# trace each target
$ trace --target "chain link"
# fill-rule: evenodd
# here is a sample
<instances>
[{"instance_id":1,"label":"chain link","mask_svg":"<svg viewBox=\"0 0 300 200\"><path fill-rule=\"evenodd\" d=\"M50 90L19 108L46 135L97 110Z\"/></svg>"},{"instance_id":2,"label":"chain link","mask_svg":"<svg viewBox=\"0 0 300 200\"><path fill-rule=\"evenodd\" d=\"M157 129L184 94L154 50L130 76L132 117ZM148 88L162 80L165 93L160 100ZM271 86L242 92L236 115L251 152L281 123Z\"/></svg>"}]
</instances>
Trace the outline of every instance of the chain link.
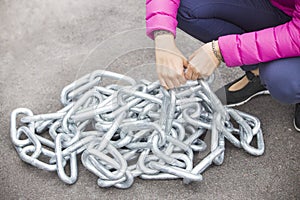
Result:
<instances>
[{"instance_id":1,"label":"chain link","mask_svg":"<svg viewBox=\"0 0 300 200\"><path fill-rule=\"evenodd\" d=\"M81 161L86 168L98 177L98 186L105 187L129 188L134 183L134 177L139 177L143 179L174 179L181 178L185 184L194 181L203 181L202 172L212 164L219 165L223 164L225 149L225 138L236 147L241 148L253 155L258 156L264 154L264 142L259 120L255 117L237 110L223 106L219 100L209 87L208 82L203 80L191 81L179 88L167 91L161 87L158 81L154 82L143 80L137 82L130 77L107 71L97 70L80 78L64 88L61 94L61 102L65 107L55 113L34 115L29 109L23 108L15 109L11 115L11 139L21 159L26 162L38 168L50 171L56 171L60 179L66 183L71 184L76 182L78 174L77 155L81 153ZM196 163L195 155L204 153L208 145L201 139L204 134L210 134L210 151L203 159ZM116 80L116 84L102 86L105 78L109 81ZM256 137L257 147L252 146L252 140ZM66 170L66 166L70 167L68 176Z\"/></svg>"}]
</instances>

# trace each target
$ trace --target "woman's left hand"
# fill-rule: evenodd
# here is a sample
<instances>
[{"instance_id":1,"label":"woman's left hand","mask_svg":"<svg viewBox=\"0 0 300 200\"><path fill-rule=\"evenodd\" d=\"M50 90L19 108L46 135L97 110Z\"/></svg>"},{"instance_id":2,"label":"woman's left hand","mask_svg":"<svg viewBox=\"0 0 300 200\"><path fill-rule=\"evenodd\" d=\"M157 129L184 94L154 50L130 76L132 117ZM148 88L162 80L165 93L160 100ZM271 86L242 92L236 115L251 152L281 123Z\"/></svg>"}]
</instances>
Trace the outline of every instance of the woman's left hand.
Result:
<instances>
[{"instance_id":1,"label":"woman's left hand","mask_svg":"<svg viewBox=\"0 0 300 200\"><path fill-rule=\"evenodd\" d=\"M220 60L216 57L212 48L212 42L208 42L210 43L207 43L202 46L192 54L189 58L189 64L185 73L185 78L188 80L195 80L201 78L206 78L210 76L219 65L220 64ZM215 46L216 50L219 54L219 49L218 45Z\"/></svg>"}]
</instances>

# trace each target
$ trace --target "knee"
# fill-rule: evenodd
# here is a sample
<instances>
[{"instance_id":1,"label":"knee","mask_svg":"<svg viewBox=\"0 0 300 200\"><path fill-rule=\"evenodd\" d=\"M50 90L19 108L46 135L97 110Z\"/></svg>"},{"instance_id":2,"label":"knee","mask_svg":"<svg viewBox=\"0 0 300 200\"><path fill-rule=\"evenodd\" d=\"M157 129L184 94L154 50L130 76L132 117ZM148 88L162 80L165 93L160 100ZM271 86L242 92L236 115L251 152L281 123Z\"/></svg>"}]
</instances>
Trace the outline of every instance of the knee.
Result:
<instances>
[{"instance_id":1,"label":"knee","mask_svg":"<svg viewBox=\"0 0 300 200\"><path fill-rule=\"evenodd\" d=\"M194 18L193 14L192 13L193 7L191 1L185 0L181 0L180 3L180 5L178 9L177 17L179 24L182 21L189 21L189 20Z\"/></svg>"},{"instance_id":2,"label":"knee","mask_svg":"<svg viewBox=\"0 0 300 200\"><path fill-rule=\"evenodd\" d=\"M181 0L180 3L180 5L178 9L178 16L179 20L190 21L190 20L199 19L204 19L213 17L212 15L212 11L216 9L215 7L216 7L212 1L204 0Z\"/></svg>"},{"instance_id":3,"label":"knee","mask_svg":"<svg viewBox=\"0 0 300 200\"><path fill-rule=\"evenodd\" d=\"M300 69L297 63L297 67L293 67L293 63L282 60L276 62L270 63L270 66L266 65L267 66L260 67L260 75L262 80L266 86L270 93L272 97L283 103L288 104L294 104L300 102L300 75L299 77Z\"/></svg>"},{"instance_id":4,"label":"knee","mask_svg":"<svg viewBox=\"0 0 300 200\"><path fill-rule=\"evenodd\" d=\"M201 41L205 43L217 38L218 34L213 27L217 26L215 20L214 16L212 15L213 5L211 1L205 0L181 0L177 15L177 19L178 23L177 27L192 36Z\"/></svg>"},{"instance_id":5,"label":"knee","mask_svg":"<svg viewBox=\"0 0 300 200\"><path fill-rule=\"evenodd\" d=\"M279 85L275 86L273 85L269 87L268 88L272 97L273 97L279 101L286 104L294 104L299 102L300 92L300 87L295 84L284 84L286 85L277 86Z\"/></svg>"}]
</instances>

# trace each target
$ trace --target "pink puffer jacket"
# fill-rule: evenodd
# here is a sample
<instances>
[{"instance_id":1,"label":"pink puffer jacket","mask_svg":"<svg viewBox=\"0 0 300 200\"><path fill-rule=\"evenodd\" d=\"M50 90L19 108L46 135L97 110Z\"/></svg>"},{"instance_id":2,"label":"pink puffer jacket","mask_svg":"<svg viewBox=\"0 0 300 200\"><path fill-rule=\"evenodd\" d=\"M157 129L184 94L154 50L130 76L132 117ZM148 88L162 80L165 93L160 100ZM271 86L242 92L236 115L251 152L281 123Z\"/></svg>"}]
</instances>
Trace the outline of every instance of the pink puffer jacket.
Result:
<instances>
[{"instance_id":1,"label":"pink puffer jacket","mask_svg":"<svg viewBox=\"0 0 300 200\"><path fill-rule=\"evenodd\" d=\"M292 17L292 20L284 24L275 27L264 29L259 31L251 32L240 35L231 35L223 36L218 38L220 49L227 66L237 66L253 64L270 61L283 58L300 56L300 0L270 0L273 5L280 9L288 15ZM146 0L146 19L147 35L153 39L153 31L158 30L167 30L176 35L176 30L177 22L176 18L180 0Z\"/></svg>"}]
</instances>

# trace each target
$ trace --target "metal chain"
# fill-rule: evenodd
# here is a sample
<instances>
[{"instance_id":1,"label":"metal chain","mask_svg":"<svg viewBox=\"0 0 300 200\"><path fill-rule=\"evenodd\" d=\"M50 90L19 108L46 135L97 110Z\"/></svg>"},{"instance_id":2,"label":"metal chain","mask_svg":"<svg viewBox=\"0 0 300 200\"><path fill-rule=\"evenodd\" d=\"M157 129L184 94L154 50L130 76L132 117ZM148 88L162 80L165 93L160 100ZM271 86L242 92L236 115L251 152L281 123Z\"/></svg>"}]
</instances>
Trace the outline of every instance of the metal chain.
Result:
<instances>
[{"instance_id":1,"label":"metal chain","mask_svg":"<svg viewBox=\"0 0 300 200\"><path fill-rule=\"evenodd\" d=\"M63 89L61 95L61 102L65 107L55 113L35 115L29 109L23 108L15 109L11 115L11 139L20 157L23 161L41 169L52 171L56 171L60 179L66 183L73 184L77 179L78 174L77 161L77 155L81 153L81 160L84 166L98 177L98 186L105 187L129 188L134 183L134 177L139 177L143 179L174 179L181 178L186 183L202 180L202 174L205 169L212 164L221 165L224 157L226 139L238 148L242 148L249 153L256 156L262 155L264 151L264 142L259 120L255 117L234 109L223 106L204 80L192 81L179 88L167 91L161 87L158 81L154 82L143 80L137 82L130 77L107 71L98 70L75 81ZM196 164L194 157L207 149L207 144L199 138L205 133L211 135L210 148L209 153ZM108 81L115 80L116 83L102 86L106 77ZM250 145L255 136L257 140L257 147ZM66 174L66 167L70 168Z\"/></svg>"}]
</instances>

